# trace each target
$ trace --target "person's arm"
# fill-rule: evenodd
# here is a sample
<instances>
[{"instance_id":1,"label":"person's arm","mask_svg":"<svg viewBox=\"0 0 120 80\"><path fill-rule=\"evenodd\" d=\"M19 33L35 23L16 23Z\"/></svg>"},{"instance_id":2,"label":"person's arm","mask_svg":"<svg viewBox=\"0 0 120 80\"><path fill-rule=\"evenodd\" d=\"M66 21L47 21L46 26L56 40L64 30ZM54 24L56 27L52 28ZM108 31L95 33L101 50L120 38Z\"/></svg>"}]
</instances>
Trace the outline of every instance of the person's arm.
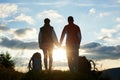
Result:
<instances>
[{"instance_id":1,"label":"person's arm","mask_svg":"<svg viewBox=\"0 0 120 80\"><path fill-rule=\"evenodd\" d=\"M78 37L80 41L81 44L82 35L81 34L81 30L79 29L78 33Z\"/></svg>"},{"instance_id":2,"label":"person's arm","mask_svg":"<svg viewBox=\"0 0 120 80\"><path fill-rule=\"evenodd\" d=\"M78 40L78 47L80 48L81 41L82 37L80 27L79 29L79 25L77 31L78 29L77 34L77 35L79 39Z\"/></svg>"},{"instance_id":3,"label":"person's arm","mask_svg":"<svg viewBox=\"0 0 120 80\"><path fill-rule=\"evenodd\" d=\"M53 28L52 34L53 40L57 46L59 44L58 41L56 34Z\"/></svg>"},{"instance_id":4,"label":"person's arm","mask_svg":"<svg viewBox=\"0 0 120 80\"><path fill-rule=\"evenodd\" d=\"M61 45L65 36L66 31L66 27L64 27L64 28L61 35L60 41L60 45Z\"/></svg>"},{"instance_id":5,"label":"person's arm","mask_svg":"<svg viewBox=\"0 0 120 80\"><path fill-rule=\"evenodd\" d=\"M41 32L39 31L38 40L39 46L40 48L41 42Z\"/></svg>"}]
</instances>

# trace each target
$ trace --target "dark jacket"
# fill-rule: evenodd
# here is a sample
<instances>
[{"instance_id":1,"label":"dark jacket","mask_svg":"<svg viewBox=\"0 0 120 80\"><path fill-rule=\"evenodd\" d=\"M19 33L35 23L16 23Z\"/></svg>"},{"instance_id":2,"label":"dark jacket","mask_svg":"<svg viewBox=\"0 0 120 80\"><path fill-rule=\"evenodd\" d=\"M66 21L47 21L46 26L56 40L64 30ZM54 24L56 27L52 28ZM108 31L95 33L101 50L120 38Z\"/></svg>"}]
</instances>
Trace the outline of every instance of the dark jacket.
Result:
<instances>
[{"instance_id":1,"label":"dark jacket","mask_svg":"<svg viewBox=\"0 0 120 80\"><path fill-rule=\"evenodd\" d=\"M48 48L53 48L54 43L57 44L58 42L58 40L54 31L53 27L49 26L44 26L40 28L39 37L39 45L41 49Z\"/></svg>"}]
</instances>

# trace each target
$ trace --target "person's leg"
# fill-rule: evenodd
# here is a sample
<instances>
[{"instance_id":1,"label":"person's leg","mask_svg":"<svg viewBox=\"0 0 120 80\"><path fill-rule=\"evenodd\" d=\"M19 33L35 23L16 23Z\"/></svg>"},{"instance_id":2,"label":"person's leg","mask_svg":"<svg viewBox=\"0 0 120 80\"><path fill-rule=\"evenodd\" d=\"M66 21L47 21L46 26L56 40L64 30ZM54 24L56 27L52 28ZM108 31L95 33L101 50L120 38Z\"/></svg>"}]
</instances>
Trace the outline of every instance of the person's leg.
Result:
<instances>
[{"instance_id":1,"label":"person's leg","mask_svg":"<svg viewBox=\"0 0 120 80\"><path fill-rule=\"evenodd\" d=\"M53 69L52 68L53 59L52 55L53 49L49 49L49 70Z\"/></svg>"},{"instance_id":2,"label":"person's leg","mask_svg":"<svg viewBox=\"0 0 120 80\"><path fill-rule=\"evenodd\" d=\"M73 58L73 64L72 64L74 67L73 66L74 72L78 72L78 69L79 65L78 67L79 55L79 49L75 47L73 49L73 54L72 52L73 56L72 54Z\"/></svg>"},{"instance_id":3,"label":"person's leg","mask_svg":"<svg viewBox=\"0 0 120 80\"><path fill-rule=\"evenodd\" d=\"M70 47L68 45L66 48L66 51L68 63L69 68L71 72L73 71L73 67L72 62L73 64L72 58L72 54L71 56L72 52L72 51Z\"/></svg>"},{"instance_id":4,"label":"person's leg","mask_svg":"<svg viewBox=\"0 0 120 80\"><path fill-rule=\"evenodd\" d=\"M71 46L69 45L66 50L68 62L69 67L71 72L77 72L78 70L78 66L79 68L78 63L79 55L79 51L78 47L73 45Z\"/></svg>"},{"instance_id":5,"label":"person's leg","mask_svg":"<svg viewBox=\"0 0 120 80\"><path fill-rule=\"evenodd\" d=\"M47 54L47 50L43 49L44 59L44 63L45 69L46 71L48 69L47 64L48 66L47 59L48 55Z\"/></svg>"}]
</instances>

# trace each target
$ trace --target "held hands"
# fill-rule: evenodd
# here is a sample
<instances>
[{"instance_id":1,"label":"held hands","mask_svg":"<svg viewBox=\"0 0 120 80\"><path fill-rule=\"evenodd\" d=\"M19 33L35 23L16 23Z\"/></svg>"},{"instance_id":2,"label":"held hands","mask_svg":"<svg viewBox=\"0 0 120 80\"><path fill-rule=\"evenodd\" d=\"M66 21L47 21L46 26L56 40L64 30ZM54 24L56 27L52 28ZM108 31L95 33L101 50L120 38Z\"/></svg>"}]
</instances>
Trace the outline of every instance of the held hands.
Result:
<instances>
[{"instance_id":1,"label":"held hands","mask_svg":"<svg viewBox=\"0 0 120 80\"><path fill-rule=\"evenodd\" d=\"M59 42L57 45L60 49L61 45Z\"/></svg>"},{"instance_id":2,"label":"held hands","mask_svg":"<svg viewBox=\"0 0 120 80\"><path fill-rule=\"evenodd\" d=\"M58 42L56 45L58 48L61 48L61 43Z\"/></svg>"}]
</instances>

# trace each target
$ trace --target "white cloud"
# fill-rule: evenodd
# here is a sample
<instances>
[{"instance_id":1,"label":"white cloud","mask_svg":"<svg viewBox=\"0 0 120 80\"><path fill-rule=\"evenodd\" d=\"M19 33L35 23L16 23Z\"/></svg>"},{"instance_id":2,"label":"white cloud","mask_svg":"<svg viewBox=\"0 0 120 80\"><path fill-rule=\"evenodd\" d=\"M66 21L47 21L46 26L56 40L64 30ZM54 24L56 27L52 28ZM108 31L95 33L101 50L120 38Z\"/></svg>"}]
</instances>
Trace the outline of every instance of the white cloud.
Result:
<instances>
[{"instance_id":1,"label":"white cloud","mask_svg":"<svg viewBox=\"0 0 120 80\"><path fill-rule=\"evenodd\" d=\"M101 29L100 33L96 33L96 35L98 38L98 39L102 40L104 44L109 45L115 45L119 44L120 40L120 36L119 38L120 34L120 24L116 25L114 28L108 29L105 28Z\"/></svg>"},{"instance_id":2,"label":"white cloud","mask_svg":"<svg viewBox=\"0 0 120 80\"><path fill-rule=\"evenodd\" d=\"M20 15L15 18L15 21L24 21L28 23L28 24L32 24L33 25L35 21L34 20L31 16L27 16L27 15L21 13Z\"/></svg>"},{"instance_id":3,"label":"white cloud","mask_svg":"<svg viewBox=\"0 0 120 80\"><path fill-rule=\"evenodd\" d=\"M7 25L3 24L0 24L0 31L3 32L9 30L9 28L5 26Z\"/></svg>"},{"instance_id":4,"label":"white cloud","mask_svg":"<svg viewBox=\"0 0 120 80\"><path fill-rule=\"evenodd\" d=\"M101 33L106 34L110 34L116 32L116 30L114 29L107 29L103 28L101 31Z\"/></svg>"},{"instance_id":5,"label":"white cloud","mask_svg":"<svg viewBox=\"0 0 120 80\"><path fill-rule=\"evenodd\" d=\"M110 37L102 39L107 42L106 44L118 45L115 43L118 43L120 40L119 38L108 38Z\"/></svg>"},{"instance_id":6,"label":"white cloud","mask_svg":"<svg viewBox=\"0 0 120 80\"><path fill-rule=\"evenodd\" d=\"M10 16L16 13L18 9L18 6L15 4L0 4L0 18L5 18Z\"/></svg>"},{"instance_id":7,"label":"white cloud","mask_svg":"<svg viewBox=\"0 0 120 80\"><path fill-rule=\"evenodd\" d=\"M38 3L40 2L34 3L38 5L42 5L47 6L45 5L57 7L62 7L68 4L69 4L69 0L63 0L65 1L61 1L49 2L42 2Z\"/></svg>"},{"instance_id":8,"label":"white cloud","mask_svg":"<svg viewBox=\"0 0 120 80\"><path fill-rule=\"evenodd\" d=\"M120 25L119 23L116 27L116 29L120 29Z\"/></svg>"},{"instance_id":9,"label":"white cloud","mask_svg":"<svg viewBox=\"0 0 120 80\"><path fill-rule=\"evenodd\" d=\"M91 8L89 11L90 16L91 15L96 13L96 9L95 8Z\"/></svg>"},{"instance_id":10,"label":"white cloud","mask_svg":"<svg viewBox=\"0 0 120 80\"><path fill-rule=\"evenodd\" d=\"M0 28L2 25L2 27L6 27L6 24L0 24Z\"/></svg>"},{"instance_id":11,"label":"white cloud","mask_svg":"<svg viewBox=\"0 0 120 80\"><path fill-rule=\"evenodd\" d=\"M118 3L120 3L120 0L117 0Z\"/></svg>"},{"instance_id":12,"label":"white cloud","mask_svg":"<svg viewBox=\"0 0 120 80\"><path fill-rule=\"evenodd\" d=\"M120 17L117 17L116 20L118 22L120 22Z\"/></svg>"},{"instance_id":13,"label":"white cloud","mask_svg":"<svg viewBox=\"0 0 120 80\"><path fill-rule=\"evenodd\" d=\"M106 12L97 13L96 9L95 8L91 8L89 11L89 14L92 15L98 15L96 17L102 18L110 15L112 13Z\"/></svg>"},{"instance_id":14,"label":"white cloud","mask_svg":"<svg viewBox=\"0 0 120 80\"><path fill-rule=\"evenodd\" d=\"M26 28L22 29L11 29L10 32L12 34L14 38L14 39L23 40L29 40L29 42L32 38L32 40L37 38L37 32L35 28Z\"/></svg>"},{"instance_id":15,"label":"white cloud","mask_svg":"<svg viewBox=\"0 0 120 80\"><path fill-rule=\"evenodd\" d=\"M7 37L7 33L9 32L9 29L6 24L0 24L0 38L3 37Z\"/></svg>"},{"instance_id":16,"label":"white cloud","mask_svg":"<svg viewBox=\"0 0 120 80\"><path fill-rule=\"evenodd\" d=\"M38 14L38 17L45 19L43 18L49 18L54 21L60 23L60 22L64 22L64 17L57 12L58 11L52 10L48 10L44 11Z\"/></svg>"},{"instance_id":17,"label":"white cloud","mask_svg":"<svg viewBox=\"0 0 120 80\"><path fill-rule=\"evenodd\" d=\"M95 5L90 3L89 4L87 3L77 3L71 2L73 3L77 5L77 6L84 7L91 7Z\"/></svg>"},{"instance_id":18,"label":"white cloud","mask_svg":"<svg viewBox=\"0 0 120 80\"><path fill-rule=\"evenodd\" d=\"M99 17L102 18L110 15L110 13L106 12L102 12L104 13L99 13Z\"/></svg>"}]
</instances>

